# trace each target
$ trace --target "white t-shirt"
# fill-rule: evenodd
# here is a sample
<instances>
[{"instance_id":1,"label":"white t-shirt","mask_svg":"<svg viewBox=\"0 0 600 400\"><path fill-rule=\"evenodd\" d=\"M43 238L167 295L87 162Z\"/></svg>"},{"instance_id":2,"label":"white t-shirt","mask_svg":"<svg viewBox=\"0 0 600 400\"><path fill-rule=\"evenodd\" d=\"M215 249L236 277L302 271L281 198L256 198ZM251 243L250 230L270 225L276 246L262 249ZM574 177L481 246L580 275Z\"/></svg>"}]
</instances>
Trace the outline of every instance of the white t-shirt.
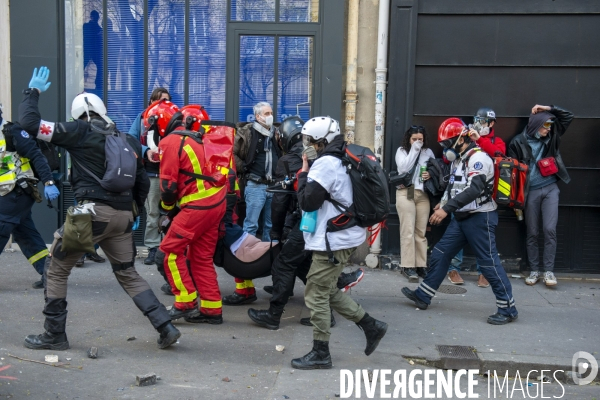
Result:
<instances>
[{"instance_id":1,"label":"white t-shirt","mask_svg":"<svg viewBox=\"0 0 600 400\"><path fill-rule=\"evenodd\" d=\"M352 205L353 193L350 178L342 164L341 160L332 156L325 156L317 159L309 170L308 177L308 182L316 181L330 194L331 198L346 206ZM316 228L314 233L310 233L304 232L305 247L307 250L326 251L325 237L328 220L339 215L340 211L329 201L325 201L317 213ZM366 239L366 229L359 227L353 227L341 231L328 233L329 244L332 251L352 248L361 245Z\"/></svg>"},{"instance_id":2,"label":"white t-shirt","mask_svg":"<svg viewBox=\"0 0 600 400\"><path fill-rule=\"evenodd\" d=\"M408 153L402 146L398 148L395 158L398 173L400 175L409 171L415 163L418 155L419 158L413 176L413 183L415 190L419 190L423 191L424 183L419 181L419 168L422 166L427 166L427 161L431 158L436 158L431 149L427 148L417 150L413 145Z\"/></svg>"}]
</instances>

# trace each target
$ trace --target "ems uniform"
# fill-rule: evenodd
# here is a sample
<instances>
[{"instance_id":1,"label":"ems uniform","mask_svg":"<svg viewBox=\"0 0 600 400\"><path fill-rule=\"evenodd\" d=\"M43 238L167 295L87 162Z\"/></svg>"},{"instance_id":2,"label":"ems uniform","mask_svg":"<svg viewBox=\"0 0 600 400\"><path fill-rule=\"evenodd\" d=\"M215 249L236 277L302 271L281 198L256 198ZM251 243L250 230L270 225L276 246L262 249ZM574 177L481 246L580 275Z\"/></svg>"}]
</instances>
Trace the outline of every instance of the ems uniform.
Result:
<instances>
[{"instance_id":1,"label":"ems uniform","mask_svg":"<svg viewBox=\"0 0 600 400\"><path fill-rule=\"evenodd\" d=\"M74 195L79 203L90 202L95 203L92 219L93 242L99 244L109 260L116 278L135 304L150 321L154 328L159 330L171 321L167 310L158 300L146 281L139 275L134 266L135 256L135 247L132 234L132 227L134 220L132 210L134 202L141 210L148 193L149 182L139 156L141 151L140 144L132 137L127 135L128 144L137 152L137 170L134 188L121 193L109 192L102 188L98 182L79 166L83 165L97 176L104 176L106 159L105 150L105 134L100 132L109 128L104 121L98 117L92 118L90 122L82 120L67 122L50 122L41 120L38 105L39 95L38 91L29 89L19 107L19 119L24 129L36 135L38 139L53 143L66 149L74 159L71 179ZM46 331L55 334L65 333L67 313L67 281L75 262L82 256L84 252L66 252L62 250L62 227L54 235L55 239L52 246L52 261L47 272L46 301L44 310Z\"/></svg>"},{"instance_id":2,"label":"ems uniform","mask_svg":"<svg viewBox=\"0 0 600 400\"><path fill-rule=\"evenodd\" d=\"M23 253L39 274L43 276L44 265L46 257L49 253L45 243L33 222L31 210L35 200L28 192L34 190L25 183L29 181L36 185L38 180L34 175L32 164L42 183L52 181L52 174L46 159L41 152L34 138L24 131L17 123L7 127L7 137L0 131L0 254L4 249L11 235ZM24 184L24 188L19 183Z\"/></svg>"},{"instance_id":3,"label":"ems uniform","mask_svg":"<svg viewBox=\"0 0 600 400\"><path fill-rule=\"evenodd\" d=\"M473 145L463 155L451 164L451 175L447 190L442 200L442 209L448 213L454 213L454 217L441 239L435 246L430 257L430 271L415 292L416 296L428 305L447 274L452 258L468 243L474 252L482 273L489 282L496 298L497 314L514 318L518 315L512 293L512 287L503 268L496 248L495 233L498 222L497 205L491 197L491 193L494 174L493 160L479 148Z\"/></svg>"},{"instance_id":4,"label":"ems uniform","mask_svg":"<svg viewBox=\"0 0 600 400\"><path fill-rule=\"evenodd\" d=\"M222 301L213 260L219 233L219 226L226 209L225 197L227 192L225 183L229 168L223 168L220 172L219 183L215 184L201 178L206 164L204 146L191 137L179 134L175 131L161 140L159 146L161 157L160 183L161 189L161 207L168 211L174 208L177 201L181 210L173 220L167 234L161 243L160 249L165 255L165 271L175 297L175 309L188 310L198 308L198 296L200 296L199 310L203 315L220 316L222 312Z\"/></svg>"}]
</instances>

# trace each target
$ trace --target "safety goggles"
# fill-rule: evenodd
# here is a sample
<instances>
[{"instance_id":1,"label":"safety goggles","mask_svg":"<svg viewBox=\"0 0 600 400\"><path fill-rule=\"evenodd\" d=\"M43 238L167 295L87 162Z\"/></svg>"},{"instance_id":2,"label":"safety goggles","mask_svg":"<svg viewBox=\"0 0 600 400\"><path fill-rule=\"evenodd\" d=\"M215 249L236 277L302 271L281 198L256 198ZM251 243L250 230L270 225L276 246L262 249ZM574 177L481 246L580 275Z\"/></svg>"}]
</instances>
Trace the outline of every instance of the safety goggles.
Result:
<instances>
[{"instance_id":1,"label":"safety goggles","mask_svg":"<svg viewBox=\"0 0 600 400\"><path fill-rule=\"evenodd\" d=\"M550 130L554 122L553 120L548 120L541 126L545 129Z\"/></svg>"},{"instance_id":2,"label":"safety goggles","mask_svg":"<svg viewBox=\"0 0 600 400\"><path fill-rule=\"evenodd\" d=\"M475 116L474 118L474 122L477 123L483 124L485 123L489 124L491 120L490 119L485 117Z\"/></svg>"},{"instance_id":3,"label":"safety goggles","mask_svg":"<svg viewBox=\"0 0 600 400\"><path fill-rule=\"evenodd\" d=\"M304 134L302 136L302 142L304 146L305 147L311 146L310 145L314 142L311 136Z\"/></svg>"}]
</instances>

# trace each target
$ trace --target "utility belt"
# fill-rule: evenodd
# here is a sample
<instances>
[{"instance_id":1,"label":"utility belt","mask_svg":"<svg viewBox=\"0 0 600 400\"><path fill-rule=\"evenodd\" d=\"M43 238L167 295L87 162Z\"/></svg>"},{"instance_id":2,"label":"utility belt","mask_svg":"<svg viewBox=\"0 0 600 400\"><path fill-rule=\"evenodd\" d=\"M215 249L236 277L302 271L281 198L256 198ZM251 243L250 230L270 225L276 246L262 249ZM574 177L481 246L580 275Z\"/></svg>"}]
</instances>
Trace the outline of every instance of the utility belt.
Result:
<instances>
[{"instance_id":1,"label":"utility belt","mask_svg":"<svg viewBox=\"0 0 600 400\"><path fill-rule=\"evenodd\" d=\"M26 194L30 196L38 203L42 203L42 198L39 192L37 185L37 179L21 178L16 180L15 186L13 190L14 190L17 195Z\"/></svg>"},{"instance_id":2,"label":"utility belt","mask_svg":"<svg viewBox=\"0 0 600 400\"><path fill-rule=\"evenodd\" d=\"M268 180L265 178L263 178L253 173L249 173L245 176L246 180L247 180L255 182L255 183L268 185L274 182L272 181L274 180Z\"/></svg>"}]
</instances>

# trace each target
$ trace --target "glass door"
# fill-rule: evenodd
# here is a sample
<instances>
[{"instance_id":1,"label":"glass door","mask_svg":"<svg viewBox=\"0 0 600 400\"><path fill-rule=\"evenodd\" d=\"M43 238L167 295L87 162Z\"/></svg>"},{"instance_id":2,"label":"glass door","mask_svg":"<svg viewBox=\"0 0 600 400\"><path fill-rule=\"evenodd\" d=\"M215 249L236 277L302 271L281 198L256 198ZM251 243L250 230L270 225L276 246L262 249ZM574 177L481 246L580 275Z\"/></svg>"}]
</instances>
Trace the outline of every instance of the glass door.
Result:
<instances>
[{"instance_id":1,"label":"glass door","mask_svg":"<svg viewBox=\"0 0 600 400\"><path fill-rule=\"evenodd\" d=\"M274 120L279 122L289 116L297 115L306 121L311 115L311 108L314 84L314 38L310 36L295 36L275 34L269 35L251 35L239 34L238 40L237 85L236 91L238 95L236 116L240 122L250 122L254 120L253 105L264 100L272 105L274 113Z\"/></svg>"}]
</instances>

